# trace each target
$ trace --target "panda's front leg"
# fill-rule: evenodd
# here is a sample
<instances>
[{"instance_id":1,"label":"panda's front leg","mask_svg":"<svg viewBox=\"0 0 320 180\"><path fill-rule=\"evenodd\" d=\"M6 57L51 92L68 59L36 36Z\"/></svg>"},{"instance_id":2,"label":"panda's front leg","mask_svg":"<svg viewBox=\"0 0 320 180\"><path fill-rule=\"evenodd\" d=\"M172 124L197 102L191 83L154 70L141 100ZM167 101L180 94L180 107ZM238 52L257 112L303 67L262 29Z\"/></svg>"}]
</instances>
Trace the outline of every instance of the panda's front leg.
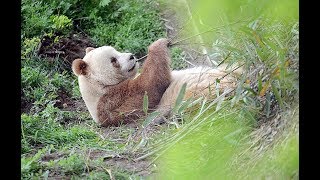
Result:
<instances>
[{"instance_id":1,"label":"panda's front leg","mask_svg":"<svg viewBox=\"0 0 320 180\"><path fill-rule=\"evenodd\" d=\"M171 71L170 66L171 60L169 51L168 46L169 42L166 38L161 38L151 44L148 48L148 56L143 66L141 74L141 79L140 79L145 86L147 91L157 91L162 97L162 95L171 82Z\"/></svg>"}]
</instances>

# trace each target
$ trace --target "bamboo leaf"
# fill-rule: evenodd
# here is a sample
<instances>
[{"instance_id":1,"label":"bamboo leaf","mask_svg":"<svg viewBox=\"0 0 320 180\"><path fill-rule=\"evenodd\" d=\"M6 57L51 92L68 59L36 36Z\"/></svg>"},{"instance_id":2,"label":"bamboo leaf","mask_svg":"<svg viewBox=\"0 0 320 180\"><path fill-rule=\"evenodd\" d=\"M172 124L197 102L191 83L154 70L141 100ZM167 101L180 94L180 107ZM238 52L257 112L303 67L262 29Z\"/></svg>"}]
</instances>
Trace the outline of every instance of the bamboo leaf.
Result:
<instances>
[{"instance_id":1,"label":"bamboo leaf","mask_svg":"<svg viewBox=\"0 0 320 180\"><path fill-rule=\"evenodd\" d=\"M252 37L252 29L246 26L242 26L240 29L241 31L248 35L248 37Z\"/></svg>"},{"instance_id":2,"label":"bamboo leaf","mask_svg":"<svg viewBox=\"0 0 320 180\"><path fill-rule=\"evenodd\" d=\"M258 94L251 88L249 87L244 87L244 89L250 92L255 96Z\"/></svg>"},{"instance_id":3,"label":"bamboo leaf","mask_svg":"<svg viewBox=\"0 0 320 180\"><path fill-rule=\"evenodd\" d=\"M208 99L204 99L201 106L199 113L200 115L202 113L207 100Z\"/></svg>"},{"instance_id":4,"label":"bamboo leaf","mask_svg":"<svg viewBox=\"0 0 320 180\"><path fill-rule=\"evenodd\" d=\"M256 51L259 58L262 62L265 61L266 58L265 57L264 53L262 49L256 48Z\"/></svg>"},{"instance_id":5,"label":"bamboo leaf","mask_svg":"<svg viewBox=\"0 0 320 180\"><path fill-rule=\"evenodd\" d=\"M261 38L257 33L256 31L253 31L253 35L257 43L257 45L258 43L260 47L264 47L264 43L263 45Z\"/></svg>"},{"instance_id":6,"label":"bamboo leaf","mask_svg":"<svg viewBox=\"0 0 320 180\"><path fill-rule=\"evenodd\" d=\"M280 49L279 48L276 44L271 41L267 39L264 39L264 41L266 44L268 46L273 50L276 52Z\"/></svg>"},{"instance_id":7,"label":"bamboo leaf","mask_svg":"<svg viewBox=\"0 0 320 180\"><path fill-rule=\"evenodd\" d=\"M264 96L270 84L270 83L269 79L262 88L259 94L259 96Z\"/></svg>"},{"instance_id":8,"label":"bamboo leaf","mask_svg":"<svg viewBox=\"0 0 320 180\"><path fill-rule=\"evenodd\" d=\"M176 113L178 109L178 108L182 102L186 91L186 87L187 83L184 83L181 88L177 97L174 108L173 107L173 112Z\"/></svg>"},{"instance_id":9,"label":"bamboo leaf","mask_svg":"<svg viewBox=\"0 0 320 180\"><path fill-rule=\"evenodd\" d=\"M188 108L189 108L195 105L196 104L198 104L201 100L202 102L203 97L199 97L199 98L191 102L187 107Z\"/></svg>"},{"instance_id":10,"label":"bamboo leaf","mask_svg":"<svg viewBox=\"0 0 320 180\"><path fill-rule=\"evenodd\" d=\"M277 87L276 86L274 82L271 84L272 90L273 94L274 92L275 97L279 103L280 107L283 108L284 107L283 102L281 97L281 93L279 92Z\"/></svg>"},{"instance_id":11,"label":"bamboo leaf","mask_svg":"<svg viewBox=\"0 0 320 180\"><path fill-rule=\"evenodd\" d=\"M179 115L182 111L183 111L189 106L187 105L191 105L190 104L193 99L191 98L190 97L187 101L183 102L179 109L178 110Z\"/></svg>"},{"instance_id":12,"label":"bamboo leaf","mask_svg":"<svg viewBox=\"0 0 320 180\"><path fill-rule=\"evenodd\" d=\"M159 115L160 115L160 112L156 111L155 111L151 113L150 113L145 120L142 125L144 126L142 127L145 127L149 125L152 121L153 120Z\"/></svg>"},{"instance_id":13,"label":"bamboo leaf","mask_svg":"<svg viewBox=\"0 0 320 180\"><path fill-rule=\"evenodd\" d=\"M237 138L239 134L243 132L243 128L239 128L241 129L238 129L230 133L223 137L224 141L225 140L229 143L233 145L237 145L238 143L237 139L236 141L235 139Z\"/></svg>"},{"instance_id":14,"label":"bamboo leaf","mask_svg":"<svg viewBox=\"0 0 320 180\"><path fill-rule=\"evenodd\" d=\"M222 102L224 101L225 97L225 95L221 95L221 99L219 99L219 101L217 103L216 110L214 111L216 111L220 110Z\"/></svg>"}]
</instances>

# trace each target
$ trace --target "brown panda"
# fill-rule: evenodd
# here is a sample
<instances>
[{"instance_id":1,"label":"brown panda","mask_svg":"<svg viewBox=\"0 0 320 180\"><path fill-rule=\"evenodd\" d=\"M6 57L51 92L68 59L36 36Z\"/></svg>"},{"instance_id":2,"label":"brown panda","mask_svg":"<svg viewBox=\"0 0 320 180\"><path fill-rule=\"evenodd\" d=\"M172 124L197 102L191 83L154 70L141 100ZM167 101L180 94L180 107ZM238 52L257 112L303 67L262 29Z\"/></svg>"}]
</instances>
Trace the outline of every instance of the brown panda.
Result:
<instances>
[{"instance_id":1,"label":"brown panda","mask_svg":"<svg viewBox=\"0 0 320 180\"><path fill-rule=\"evenodd\" d=\"M170 64L170 56L168 46L168 39L162 38L152 43L148 48L148 56L144 63L141 73L137 77L138 64L132 53L122 53L110 46L104 46L97 48L87 48L85 57L82 59L77 59L73 61L72 66L73 72L77 75L81 94L84 101L93 119L99 124L103 126L120 125L118 124L132 122L138 119L144 114L142 109L144 93L147 93L148 97L150 110L161 109L162 112L168 112L173 104L184 82L188 83L185 98L209 95L208 86L214 86L216 79L225 75L227 73L222 69L214 69L207 67L200 67L177 71L171 71L169 66ZM221 80L220 85L221 91L227 87L234 87L235 83L235 78L229 77Z\"/></svg>"}]
</instances>

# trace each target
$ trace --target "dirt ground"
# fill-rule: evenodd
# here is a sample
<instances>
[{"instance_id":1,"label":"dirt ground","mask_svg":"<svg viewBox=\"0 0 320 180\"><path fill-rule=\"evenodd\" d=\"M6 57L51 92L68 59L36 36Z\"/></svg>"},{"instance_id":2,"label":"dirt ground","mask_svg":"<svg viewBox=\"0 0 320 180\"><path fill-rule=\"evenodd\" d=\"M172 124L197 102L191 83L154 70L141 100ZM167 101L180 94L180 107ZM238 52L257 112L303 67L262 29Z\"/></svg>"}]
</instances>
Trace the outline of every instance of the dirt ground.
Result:
<instances>
[{"instance_id":1,"label":"dirt ground","mask_svg":"<svg viewBox=\"0 0 320 180\"><path fill-rule=\"evenodd\" d=\"M88 47L96 47L96 46L89 37L82 33L76 32L72 32L68 37L62 38L55 42L55 38L59 37L57 36L59 35L54 35L50 37L46 36L42 37L40 45L37 52L39 56L53 58L59 57L64 59L64 60L71 68L72 61L76 59L77 58L83 58L85 55L85 49Z\"/></svg>"}]
</instances>

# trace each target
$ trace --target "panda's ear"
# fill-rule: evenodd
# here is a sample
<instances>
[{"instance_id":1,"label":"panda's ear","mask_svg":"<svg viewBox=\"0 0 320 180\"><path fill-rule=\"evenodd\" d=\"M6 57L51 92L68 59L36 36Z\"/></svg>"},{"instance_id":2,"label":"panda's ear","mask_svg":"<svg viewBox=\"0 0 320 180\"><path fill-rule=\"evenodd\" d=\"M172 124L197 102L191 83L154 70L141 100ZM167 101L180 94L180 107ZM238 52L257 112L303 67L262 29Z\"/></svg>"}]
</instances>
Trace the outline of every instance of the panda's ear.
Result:
<instances>
[{"instance_id":1,"label":"panda's ear","mask_svg":"<svg viewBox=\"0 0 320 180\"><path fill-rule=\"evenodd\" d=\"M96 48L90 47L88 47L85 49L86 53L86 54L95 49Z\"/></svg>"},{"instance_id":2,"label":"panda's ear","mask_svg":"<svg viewBox=\"0 0 320 180\"><path fill-rule=\"evenodd\" d=\"M87 72L88 70L88 66L86 62L81 59L75 59L72 63L72 69L75 75L79 76L80 75L85 75L89 72Z\"/></svg>"}]
</instances>

